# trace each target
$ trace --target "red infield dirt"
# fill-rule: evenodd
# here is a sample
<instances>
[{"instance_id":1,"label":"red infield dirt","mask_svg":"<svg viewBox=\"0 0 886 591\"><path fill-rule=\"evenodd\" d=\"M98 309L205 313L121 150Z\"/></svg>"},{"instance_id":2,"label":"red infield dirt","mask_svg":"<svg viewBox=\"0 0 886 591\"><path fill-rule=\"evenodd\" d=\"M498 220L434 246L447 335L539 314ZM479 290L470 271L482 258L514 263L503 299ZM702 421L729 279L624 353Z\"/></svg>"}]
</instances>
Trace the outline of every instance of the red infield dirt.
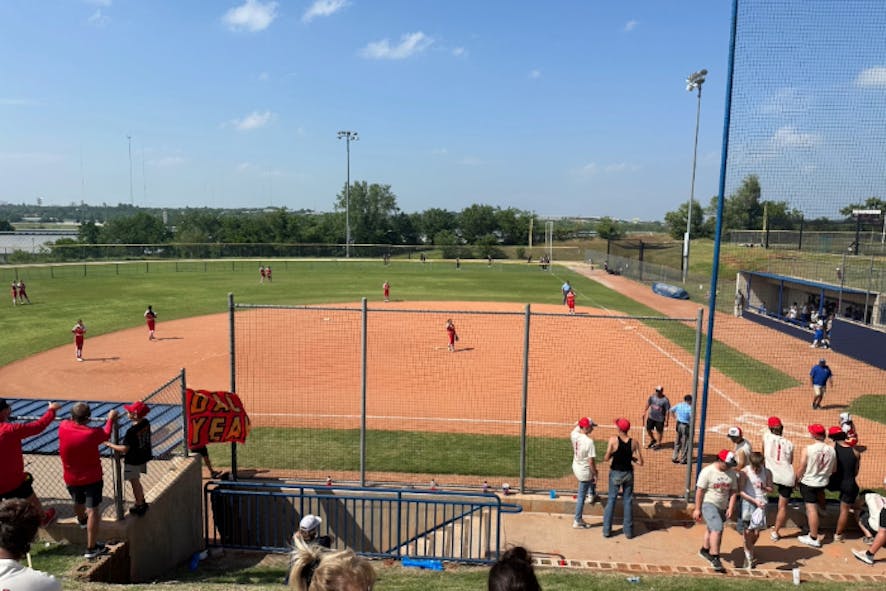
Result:
<instances>
[{"instance_id":1,"label":"red infield dirt","mask_svg":"<svg viewBox=\"0 0 886 591\"><path fill-rule=\"evenodd\" d=\"M370 310L404 309L515 312L512 316L452 314L461 336L456 354L447 351L442 314L430 314L417 324L411 315L390 314L380 323L368 322L368 340L380 346L370 349L367 387L369 428L515 434L519 426L524 305L486 302L371 302ZM578 317L551 316L546 331L532 330L528 399L530 435L562 436L566 442L573 422L582 416L592 416L600 425L594 436L600 440L614 434L612 419L624 415L632 421L634 437L641 439L640 414L655 384L663 384L674 405L691 387L692 356L646 325L631 321L594 321L595 338L588 340L583 324L589 315L611 313L578 305ZM228 315L222 314L157 324L157 341L149 341L144 326L85 340L84 363L75 362L73 345L57 348L0 368L0 396L14 397L130 401L144 396L185 368L190 387L225 390L229 388ZM341 324L340 330L359 332L359 315L318 314L294 328L286 325L287 313L275 311L269 317L276 332L299 331L281 347L272 339L249 339L249 359L238 358L239 392L255 425L359 426L360 340L340 341L341 331L329 330L329 322ZM862 384L886 383L886 373L829 351L827 355L837 383L824 402L829 410L811 411L808 370L821 354L802 342L731 316L717 315L718 339L797 378L803 385L770 395L754 394L718 372L712 370L706 453L732 446L724 434L728 425L740 425L757 449L760 445L759 432L770 414L780 415L789 434L799 445L807 438L805 427L810 421L833 425L844 405L857 395ZM650 467L638 471L638 492L681 492L686 467L671 464L672 425L665 434L665 449L643 452ZM577 265L574 269L671 317L694 318L699 304L657 297L646 286ZM886 452L881 445L868 447L864 465L886 467ZM882 475L862 468L861 481L873 484L882 482ZM262 379L246 379L240 366L252 362ZM562 306L532 305L533 312L565 312ZM863 418L857 422L862 439L874 429ZM568 465L570 460L567 442L563 456L551 460ZM572 488L571 477L550 484ZM310 365L294 363L292 359L311 359ZM334 352L327 361L319 352Z\"/></svg>"}]
</instances>

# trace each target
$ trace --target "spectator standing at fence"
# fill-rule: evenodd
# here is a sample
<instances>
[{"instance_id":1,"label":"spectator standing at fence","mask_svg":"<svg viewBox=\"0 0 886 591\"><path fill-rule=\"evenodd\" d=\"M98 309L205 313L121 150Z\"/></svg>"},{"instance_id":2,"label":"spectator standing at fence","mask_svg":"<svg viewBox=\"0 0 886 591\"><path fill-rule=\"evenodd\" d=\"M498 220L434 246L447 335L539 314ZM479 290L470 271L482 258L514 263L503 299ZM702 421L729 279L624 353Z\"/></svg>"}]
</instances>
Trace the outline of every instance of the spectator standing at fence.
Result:
<instances>
[{"instance_id":1,"label":"spectator standing at fence","mask_svg":"<svg viewBox=\"0 0 886 591\"><path fill-rule=\"evenodd\" d=\"M798 537L799 542L812 547L820 547L818 506L819 496L823 494L831 475L836 469L836 454L833 448L825 443L826 429L820 424L813 424L808 426L808 430L814 441L802 450L797 469L796 476L804 504L807 517L809 533Z\"/></svg>"},{"instance_id":2,"label":"spectator standing at fence","mask_svg":"<svg viewBox=\"0 0 886 591\"><path fill-rule=\"evenodd\" d=\"M566 295L566 304L568 308L568 312L571 316L575 314L575 300L576 296L574 290L570 288L569 292Z\"/></svg>"},{"instance_id":3,"label":"spectator standing at fence","mask_svg":"<svg viewBox=\"0 0 886 591\"><path fill-rule=\"evenodd\" d=\"M648 398L646 406L643 413L646 431L650 439L646 447L655 450L659 449L663 438L663 433L668 421L668 417L671 406L669 400L665 395L663 386L660 385L655 388L655 392ZM658 435L658 440L655 439L654 430Z\"/></svg>"},{"instance_id":4,"label":"spectator standing at fence","mask_svg":"<svg viewBox=\"0 0 886 591\"><path fill-rule=\"evenodd\" d=\"M736 470L741 471L748 465L752 449L751 443L743 437L743 432L741 428L737 426L731 426L727 432L727 436L734 445L734 451L737 462Z\"/></svg>"},{"instance_id":5,"label":"spectator standing at fence","mask_svg":"<svg viewBox=\"0 0 886 591\"><path fill-rule=\"evenodd\" d=\"M754 568L756 561L754 557L754 549L761 531L767 528L766 517L767 493L772 491L772 474L764 465L764 455L759 452L753 452L750 456L748 465L738 473L738 488L741 505L737 528L743 537L745 560L745 568L749 570Z\"/></svg>"},{"instance_id":6,"label":"spectator standing at fence","mask_svg":"<svg viewBox=\"0 0 886 591\"><path fill-rule=\"evenodd\" d=\"M707 559L716 572L725 572L720 557L721 544L725 521L732 518L734 512L738 488L737 478L733 469L737 464L734 452L725 449L720 451L716 460L707 466L699 473L696 486L695 505L692 518L697 522L704 518L706 529L699 556Z\"/></svg>"},{"instance_id":7,"label":"spectator standing at fence","mask_svg":"<svg viewBox=\"0 0 886 591\"><path fill-rule=\"evenodd\" d=\"M572 287L567 279L561 287L561 291L563 298L563 304L565 305L567 302L568 293L572 290Z\"/></svg>"},{"instance_id":8,"label":"spectator standing at fence","mask_svg":"<svg viewBox=\"0 0 886 591\"><path fill-rule=\"evenodd\" d=\"M153 310L150 304L144 314L144 316L149 334L149 340L155 340L155 329L157 314Z\"/></svg>"},{"instance_id":9,"label":"spectator standing at fence","mask_svg":"<svg viewBox=\"0 0 886 591\"><path fill-rule=\"evenodd\" d=\"M670 412L674 415L676 424L676 431L674 447L672 455L672 463L687 464L689 449L689 439L690 427L692 419L692 395L686 394L682 402L671 408Z\"/></svg>"},{"instance_id":10,"label":"spectator standing at fence","mask_svg":"<svg viewBox=\"0 0 886 591\"><path fill-rule=\"evenodd\" d=\"M39 419L26 423L9 423L11 408L5 398L0 398L0 456L3 462L3 468L0 472L0 500L15 498L25 499L34 506L41 518L41 525L45 527L56 517L56 510L51 508L44 511L33 489L33 477L24 471L24 464L21 444L22 440L37 435L45 430L54 420L61 405L55 402L49 403L48 408Z\"/></svg>"},{"instance_id":11,"label":"spectator standing at fence","mask_svg":"<svg viewBox=\"0 0 886 591\"><path fill-rule=\"evenodd\" d=\"M875 492L871 491L864 494L865 509L859 516L859 522L863 530L867 530L866 534L870 539L870 548L865 550L852 549L853 555L859 560L869 565L873 565L875 555L886 543L886 498ZM883 483L886 485L886 478Z\"/></svg>"},{"instance_id":12,"label":"spectator standing at fence","mask_svg":"<svg viewBox=\"0 0 886 591\"><path fill-rule=\"evenodd\" d=\"M518 546L506 550L490 570L488 580L488 591L541 591L540 585L535 574L532 564L532 557L524 547Z\"/></svg>"},{"instance_id":13,"label":"spectator standing at fence","mask_svg":"<svg viewBox=\"0 0 886 591\"><path fill-rule=\"evenodd\" d=\"M812 409L820 409L822 400L826 393L828 385L833 385L833 372L827 364L826 360L822 358L810 371L810 379L814 394L812 405Z\"/></svg>"},{"instance_id":14,"label":"spectator standing at fence","mask_svg":"<svg viewBox=\"0 0 886 591\"><path fill-rule=\"evenodd\" d=\"M351 550L330 551L316 545L311 545L294 538L295 547L293 554L295 559L288 578L290 587L294 587L300 591L364 591L373 589L376 577L375 571L369 561L357 555Z\"/></svg>"},{"instance_id":15,"label":"spectator standing at fence","mask_svg":"<svg viewBox=\"0 0 886 591\"><path fill-rule=\"evenodd\" d=\"M53 576L22 565L20 561L28 554L31 544L35 539L41 522L40 513L33 505L22 499L11 499L0 502L0 589L7 591L62 591L61 583Z\"/></svg>"},{"instance_id":16,"label":"spectator standing at fence","mask_svg":"<svg viewBox=\"0 0 886 591\"><path fill-rule=\"evenodd\" d=\"M384 302L389 302L390 294L390 284L387 280L383 284L383 296Z\"/></svg>"},{"instance_id":17,"label":"spectator standing at fence","mask_svg":"<svg viewBox=\"0 0 886 591\"><path fill-rule=\"evenodd\" d=\"M140 400L124 407L132 424L124 435L122 444L107 442L107 446L119 453L124 454L124 464L123 479L131 484L135 503L129 512L136 516L142 516L148 511L148 504L145 499L144 488L140 481L140 474L147 474L147 463L152 459L151 428L150 422L147 418L150 408Z\"/></svg>"},{"instance_id":18,"label":"spectator standing at fence","mask_svg":"<svg viewBox=\"0 0 886 591\"><path fill-rule=\"evenodd\" d=\"M452 319L447 319L446 323L445 328L447 332L448 342L448 350L451 352L455 352L455 344L458 340L458 337L455 326Z\"/></svg>"},{"instance_id":19,"label":"spectator standing at fence","mask_svg":"<svg viewBox=\"0 0 886 591\"><path fill-rule=\"evenodd\" d=\"M31 303L27 294L25 282L21 278L18 282L18 289L19 303L22 304L26 303L29 304Z\"/></svg>"},{"instance_id":20,"label":"spectator standing at fence","mask_svg":"<svg viewBox=\"0 0 886 591\"><path fill-rule=\"evenodd\" d=\"M616 500L621 490L623 500L623 533L628 540L633 537L632 505L634 480L633 465L643 466L643 459L640 447L636 441L632 439L628 433L631 427L630 422L625 418L620 418L614 421L619 433L609 439L604 457L604 462L611 462L610 466L607 503L604 511L603 532L604 537L610 538Z\"/></svg>"},{"instance_id":21,"label":"spectator standing at fence","mask_svg":"<svg viewBox=\"0 0 886 591\"><path fill-rule=\"evenodd\" d=\"M115 421L118 415L116 409L110 412L103 428L88 426L92 411L86 403L81 402L74 405L71 414L71 419L63 421L59 427L59 452L63 468L63 478L74 504L74 512L81 527L85 526L87 531L87 547L84 557L90 559L107 553L107 548L97 540L101 521L100 506L102 501L103 481L102 465L98 447L109 439Z\"/></svg>"},{"instance_id":22,"label":"spectator standing at fence","mask_svg":"<svg viewBox=\"0 0 886 591\"><path fill-rule=\"evenodd\" d=\"M590 496L591 503L595 504L597 500L596 485L597 475L595 443L590 435L596 425L595 421L583 416L577 423L570 435L573 452L572 470L578 481L578 489L576 497L576 505L574 515L573 528L580 529L590 528L590 524L583 520L583 509L586 498Z\"/></svg>"},{"instance_id":23,"label":"spectator standing at fence","mask_svg":"<svg viewBox=\"0 0 886 591\"><path fill-rule=\"evenodd\" d=\"M86 328L81 318L77 322L71 330L74 335L75 353L77 362L83 362L82 352L85 338Z\"/></svg>"},{"instance_id":24,"label":"spectator standing at fence","mask_svg":"<svg viewBox=\"0 0 886 591\"><path fill-rule=\"evenodd\" d=\"M793 462L794 444L783 436L783 424L778 417L773 416L768 418L768 427L762 433L765 466L772 474L772 480L777 488L779 497L775 522L769 538L773 541L778 541L780 537L780 530L785 525L787 508L796 480Z\"/></svg>"},{"instance_id":25,"label":"spectator standing at fence","mask_svg":"<svg viewBox=\"0 0 886 591\"><path fill-rule=\"evenodd\" d=\"M829 480L828 489L839 493L840 511L834 536L834 542L842 542L844 538L844 532L860 490L856 480L860 467L860 453L846 441L846 434L839 425L829 428L828 436L834 443L834 449L836 457L836 469Z\"/></svg>"}]
</instances>

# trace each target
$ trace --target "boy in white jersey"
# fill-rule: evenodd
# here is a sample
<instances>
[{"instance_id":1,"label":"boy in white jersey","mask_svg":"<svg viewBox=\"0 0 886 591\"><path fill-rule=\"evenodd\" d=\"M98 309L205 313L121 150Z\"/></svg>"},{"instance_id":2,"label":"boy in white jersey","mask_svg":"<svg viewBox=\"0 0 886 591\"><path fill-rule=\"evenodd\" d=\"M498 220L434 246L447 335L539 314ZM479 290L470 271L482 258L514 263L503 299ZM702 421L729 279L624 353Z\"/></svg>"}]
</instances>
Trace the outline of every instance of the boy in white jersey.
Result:
<instances>
[{"instance_id":1,"label":"boy in white jersey","mask_svg":"<svg viewBox=\"0 0 886 591\"><path fill-rule=\"evenodd\" d=\"M794 444L782 436L784 426L778 417L773 416L768 418L768 428L764 430L762 434L765 466L772 473L772 482L777 488L779 495L777 513L773 529L769 536L773 541L778 541L780 537L780 529L784 526L786 519L787 506L796 482L793 461Z\"/></svg>"},{"instance_id":2,"label":"boy in white jersey","mask_svg":"<svg viewBox=\"0 0 886 591\"><path fill-rule=\"evenodd\" d=\"M796 477L799 482L800 492L805 505L809 530L808 534L799 537L797 541L812 547L821 547L819 536L819 526L818 503L819 495L823 493L832 473L836 470L836 453L833 448L825 443L826 430L822 424L813 424L808 426L808 430L814 442L802 450L796 473Z\"/></svg>"},{"instance_id":3,"label":"boy in white jersey","mask_svg":"<svg viewBox=\"0 0 886 591\"><path fill-rule=\"evenodd\" d=\"M741 510L736 529L744 536L745 569L753 569L756 563L754 556L754 548L759 536L760 532L766 528L766 517L767 493L772 491L772 473L764 467L764 455L759 452L751 452L749 459L749 464L738 473L739 479L739 495L741 499Z\"/></svg>"}]
</instances>

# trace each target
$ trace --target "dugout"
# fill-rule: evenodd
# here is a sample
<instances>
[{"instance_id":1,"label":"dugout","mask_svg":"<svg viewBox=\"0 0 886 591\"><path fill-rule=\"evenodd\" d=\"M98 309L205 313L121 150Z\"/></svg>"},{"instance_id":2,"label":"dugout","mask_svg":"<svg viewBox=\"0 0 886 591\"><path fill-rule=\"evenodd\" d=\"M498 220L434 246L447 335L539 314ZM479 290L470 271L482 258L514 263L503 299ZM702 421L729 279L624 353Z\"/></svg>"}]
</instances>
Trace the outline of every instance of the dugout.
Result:
<instances>
[{"instance_id":1,"label":"dugout","mask_svg":"<svg viewBox=\"0 0 886 591\"><path fill-rule=\"evenodd\" d=\"M831 335L832 345L842 353L886 370L886 357L882 353L886 348L886 295L880 293L771 273L743 271L737 274L736 293L744 297L744 316L758 323L802 339L811 339L812 331L811 325L817 317L824 317L832 310L835 315ZM796 301L801 311L797 318L791 318L788 311ZM808 305L806 314L801 313L804 304Z\"/></svg>"}]
</instances>

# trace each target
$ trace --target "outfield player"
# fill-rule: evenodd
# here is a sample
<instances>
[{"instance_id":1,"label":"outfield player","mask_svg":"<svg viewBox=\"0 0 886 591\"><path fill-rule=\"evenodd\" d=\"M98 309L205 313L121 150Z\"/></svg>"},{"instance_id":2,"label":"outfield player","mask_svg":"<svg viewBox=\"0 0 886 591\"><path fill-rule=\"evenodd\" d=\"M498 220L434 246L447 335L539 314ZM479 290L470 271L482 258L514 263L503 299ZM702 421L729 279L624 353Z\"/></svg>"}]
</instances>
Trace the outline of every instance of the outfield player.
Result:
<instances>
[{"instance_id":1,"label":"outfield player","mask_svg":"<svg viewBox=\"0 0 886 591\"><path fill-rule=\"evenodd\" d=\"M272 281L272 270L269 264L265 269L265 276L268 282L271 283Z\"/></svg>"},{"instance_id":2,"label":"outfield player","mask_svg":"<svg viewBox=\"0 0 886 591\"><path fill-rule=\"evenodd\" d=\"M15 306L18 302L18 285L16 281L12 281L11 286L11 290L12 302Z\"/></svg>"},{"instance_id":3,"label":"outfield player","mask_svg":"<svg viewBox=\"0 0 886 591\"><path fill-rule=\"evenodd\" d=\"M448 340L448 350L451 352L455 352L455 343L458 339L458 337L455 326L451 318L446 321L445 328L447 332Z\"/></svg>"},{"instance_id":4,"label":"outfield player","mask_svg":"<svg viewBox=\"0 0 886 591\"><path fill-rule=\"evenodd\" d=\"M26 301L29 305L31 303L27 294L26 286L23 280L18 280L18 291L19 303L24 304Z\"/></svg>"},{"instance_id":5,"label":"outfield player","mask_svg":"<svg viewBox=\"0 0 886 591\"><path fill-rule=\"evenodd\" d=\"M149 340L155 340L155 325L157 314L153 310L150 304L144 314L149 333Z\"/></svg>"},{"instance_id":6,"label":"outfield player","mask_svg":"<svg viewBox=\"0 0 886 591\"><path fill-rule=\"evenodd\" d=\"M264 265L260 265L260 270L259 268L260 276L260 284L263 284L266 276L266 271Z\"/></svg>"},{"instance_id":7,"label":"outfield player","mask_svg":"<svg viewBox=\"0 0 886 591\"><path fill-rule=\"evenodd\" d=\"M84 336L87 330L81 318L77 322L74 326L71 331L74 335L74 340L76 355L76 359L79 363L83 361L82 352L84 341Z\"/></svg>"},{"instance_id":8,"label":"outfield player","mask_svg":"<svg viewBox=\"0 0 886 591\"><path fill-rule=\"evenodd\" d=\"M570 288L570 289L566 295L566 304L568 308L568 312L571 316L575 314L575 294L574 290Z\"/></svg>"},{"instance_id":9,"label":"outfield player","mask_svg":"<svg viewBox=\"0 0 886 591\"><path fill-rule=\"evenodd\" d=\"M390 292L390 285L388 281L383 282L383 294L384 302L389 302Z\"/></svg>"},{"instance_id":10,"label":"outfield player","mask_svg":"<svg viewBox=\"0 0 886 591\"><path fill-rule=\"evenodd\" d=\"M561 287L561 290L563 298L563 304L566 304L567 301L567 297L568 293L572 290L572 286L570 284L568 280L567 279Z\"/></svg>"}]
</instances>

